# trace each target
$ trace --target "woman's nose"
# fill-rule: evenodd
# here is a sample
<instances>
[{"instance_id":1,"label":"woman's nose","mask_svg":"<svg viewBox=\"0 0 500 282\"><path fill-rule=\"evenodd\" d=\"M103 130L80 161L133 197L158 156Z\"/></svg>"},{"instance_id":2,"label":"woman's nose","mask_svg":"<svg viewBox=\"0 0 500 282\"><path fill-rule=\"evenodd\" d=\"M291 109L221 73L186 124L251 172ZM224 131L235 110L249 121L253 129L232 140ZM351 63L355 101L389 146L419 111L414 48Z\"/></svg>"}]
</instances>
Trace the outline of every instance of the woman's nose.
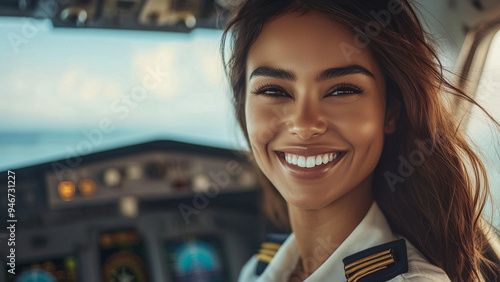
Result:
<instances>
[{"instance_id":1,"label":"woman's nose","mask_svg":"<svg viewBox=\"0 0 500 282\"><path fill-rule=\"evenodd\" d=\"M303 140L306 140L312 137L318 136L326 132L327 124L320 110L319 106L315 105L311 103L295 103L293 109L290 113L287 123L287 127L290 134L294 135Z\"/></svg>"}]
</instances>

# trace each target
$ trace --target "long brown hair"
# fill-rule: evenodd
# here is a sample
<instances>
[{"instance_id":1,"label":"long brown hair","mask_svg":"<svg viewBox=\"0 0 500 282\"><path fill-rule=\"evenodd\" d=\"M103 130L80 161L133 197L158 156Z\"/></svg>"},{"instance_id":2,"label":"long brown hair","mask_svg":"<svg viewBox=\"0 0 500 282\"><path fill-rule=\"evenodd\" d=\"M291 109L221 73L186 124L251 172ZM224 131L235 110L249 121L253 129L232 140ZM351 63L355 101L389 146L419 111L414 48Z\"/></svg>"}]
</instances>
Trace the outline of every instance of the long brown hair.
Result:
<instances>
[{"instance_id":1,"label":"long brown hair","mask_svg":"<svg viewBox=\"0 0 500 282\"><path fill-rule=\"evenodd\" d=\"M405 237L423 253L429 261L442 268L453 281L469 281L491 276L496 266L485 257L488 244L483 227L482 210L490 197L487 176L484 165L458 129L458 123L445 106L442 94L448 93L479 106L473 99L447 81L443 74L443 68L432 45L415 12L408 0L359 0L315 1L295 0L283 1L249 0L241 4L227 25L222 38L221 51L226 72L231 84L236 117L247 141L249 141L245 120L245 74L247 53L266 23L282 14L296 12L305 13L316 10L353 29L360 44L348 48L369 48L386 76L387 84L387 107L399 111L396 132L386 136L383 152L374 173L373 192L376 201L384 213L393 231ZM285 201L266 177L261 174L264 196L264 207L267 214L278 224L288 225ZM232 53L229 61L224 58L227 35L230 34ZM496 125L500 125L488 114Z\"/></svg>"}]
</instances>

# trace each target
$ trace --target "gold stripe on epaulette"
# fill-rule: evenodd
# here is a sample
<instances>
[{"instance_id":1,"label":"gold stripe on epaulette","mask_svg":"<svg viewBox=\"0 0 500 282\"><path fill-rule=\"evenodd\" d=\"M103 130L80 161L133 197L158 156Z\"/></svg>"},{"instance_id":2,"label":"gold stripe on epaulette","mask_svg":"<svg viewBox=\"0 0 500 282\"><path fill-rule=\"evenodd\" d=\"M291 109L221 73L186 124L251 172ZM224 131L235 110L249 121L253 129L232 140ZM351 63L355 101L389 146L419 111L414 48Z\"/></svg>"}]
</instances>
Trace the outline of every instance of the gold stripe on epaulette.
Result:
<instances>
[{"instance_id":1,"label":"gold stripe on epaulette","mask_svg":"<svg viewBox=\"0 0 500 282\"><path fill-rule=\"evenodd\" d=\"M261 247L265 249L267 249L278 250L281 246L281 244L269 242L265 242L261 244Z\"/></svg>"},{"instance_id":2,"label":"gold stripe on epaulette","mask_svg":"<svg viewBox=\"0 0 500 282\"><path fill-rule=\"evenodd\" d=\"M385 251L374 254L356 261L345 266L345 274L348 278L348 282L355 282L364 277L370 274L374 273L378 271L387 268L391 264L395 262L391 249Z\"/></svg>"},{"instance_id":3,"label":"gold stripe on epaulette","mask_svg":"<svg viewBox=\"0 0 500 282\"><path fill-rule=\"evenodd\" d=\"M277 251L275 250L264 249L260 249L259 252L260 253L266 254L272 256L274 256L275 255Z\"/></svg>"},{"instance_id":4,"label":"gold stripe on epaulette","mask_svg":"<svg viewBox=\"0 0 500 282\"><path fill-rule=\"evenodd\" d=\"M273 257L274 256L271 256L266 254L261 253L257 254L257 259L258 261L263 262L269 264Z\"/></svg>"},{"instance_id":5,"label":"gold stripe on epaulette","mask_svg":"<svg viewBox=\"0 0 500 282\"><path fill-rule=\"evenodd\" d=\"M378 257L384 255L389 254L391 253L391 249L385 251L377 253L356 261L345 266L345 270L354 266L362 263L366 261L371 260Z\"/></svg>"},{"instance_id":6,"label":"gold stripe on epaulette","mask_svg":"<svg viewBox=\"0 0 500 282\"><path fill-rule=\"evenodd\" d=\"M362 274L361 273L359 277L355 277L358 273L354 276L348 279L348 282L357 282L364 277L368 275L376 272L383 269L387 268L387 266L383 266L378 268L377 268Z\"/></svg>"},{"instance_id":7,"label":"gold stripe on epaulette","mask_svg":"<svg viewBox=\"0 0 500 282\"><path fill-rule=\"evenodd\" d=\"M348 275L359 270L364 268L368 266L383 260L390 259L392 259L392 255L390 254L388 254L383 256L375 258L369 261L367 261L354 267L351 269L345 271L346 274Z\"/></svg>"}]
</instances>

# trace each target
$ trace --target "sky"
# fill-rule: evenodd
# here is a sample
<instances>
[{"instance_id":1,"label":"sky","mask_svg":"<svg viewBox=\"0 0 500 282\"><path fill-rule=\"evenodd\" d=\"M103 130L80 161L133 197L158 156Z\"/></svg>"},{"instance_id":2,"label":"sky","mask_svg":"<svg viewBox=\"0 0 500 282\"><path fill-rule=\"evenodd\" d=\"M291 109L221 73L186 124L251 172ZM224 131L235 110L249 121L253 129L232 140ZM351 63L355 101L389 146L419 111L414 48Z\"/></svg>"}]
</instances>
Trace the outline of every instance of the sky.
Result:
<instances>
[{"instance_id":1,"label":"sky","mask_svg":"<svg viewBox=\"0 0 500 282\"><path fill-rule=\"evenodd\" d=\"M218 30L197 29L189 34L160 32L93 29L54 29L49 21L19 18L0 17L0 85L2 85L0 111L0 170L50 160L67 154L81 140L98 133L103 122L113 130L102 131L103 139L92 148L93 152L124 145L159 139L168 139L210 145L218 147L242 149L246 148L232 113L229 89L226 82L219 53L219 42L222 32Z\"/></svg>"}]
</instances>

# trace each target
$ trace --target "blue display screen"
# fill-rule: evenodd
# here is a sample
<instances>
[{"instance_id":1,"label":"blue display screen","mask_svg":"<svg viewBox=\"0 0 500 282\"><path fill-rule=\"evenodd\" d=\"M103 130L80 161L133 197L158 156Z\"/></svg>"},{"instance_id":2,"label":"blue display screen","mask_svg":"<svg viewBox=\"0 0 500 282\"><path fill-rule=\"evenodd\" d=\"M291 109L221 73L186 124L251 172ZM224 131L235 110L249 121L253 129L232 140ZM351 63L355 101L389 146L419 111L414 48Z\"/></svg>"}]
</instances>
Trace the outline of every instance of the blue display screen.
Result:
<instances>
[{"instance_id":1,"label":"blue display screen","mask_svg":"<svg viewBox=\"0 0 500 282\"><path fill-rule=\"evenodd\" d=\"M169 272L172 280L176 282L218 282L229 281L227 273L227 264L221 239L215 236L187 236L183 240L171 241L166 241L164 245L165 254L166 254Z\"/></svg>"},{"instance_id":2,"label":"blue display screen","mask_svg":"<svg viewBox=\"0 0 500 282\"><path fill-rule=\"evenodd\" d=\"M77 278L77 264L75 256L67 256L60 258L43 260L19 265L15 275L9 274L8 277L8 281L21 282L74 282L79 281Z\"/></svg>"}]
</instances>

